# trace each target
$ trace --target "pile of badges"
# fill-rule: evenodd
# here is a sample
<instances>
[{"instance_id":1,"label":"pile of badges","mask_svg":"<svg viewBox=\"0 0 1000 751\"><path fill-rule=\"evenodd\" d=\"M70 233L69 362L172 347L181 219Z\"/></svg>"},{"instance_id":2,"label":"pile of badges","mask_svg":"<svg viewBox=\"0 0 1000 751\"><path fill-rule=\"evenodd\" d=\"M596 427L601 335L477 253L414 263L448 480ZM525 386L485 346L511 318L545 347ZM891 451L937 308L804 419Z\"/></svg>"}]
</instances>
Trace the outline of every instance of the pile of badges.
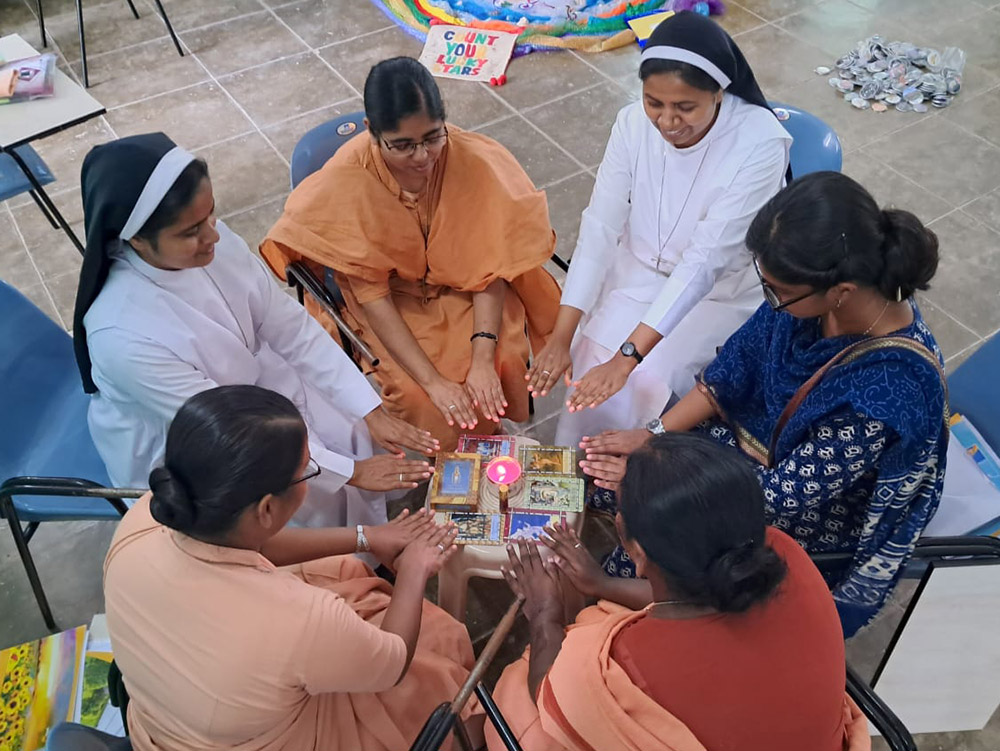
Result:
<instances>
[{"instance_id":1,"label":"pile of badges","mask_svg":"<svg viewBox=\"0 0 1000 751\"><path fill-rule=\"evenodd\" d=\"M930 106L941 108L949 106L962 87L962 77L966 56L961 49L954 47L945 48L944 52L899 41L888 42L876 35L863 41L836 61L836 74L828 79L829 85L841 93L844 99L857 109L884 112L893 106L897 111L927 113ZM819 75L827 75L834 71L822 65L814 71Z\"/></svg>"}]
</instances>

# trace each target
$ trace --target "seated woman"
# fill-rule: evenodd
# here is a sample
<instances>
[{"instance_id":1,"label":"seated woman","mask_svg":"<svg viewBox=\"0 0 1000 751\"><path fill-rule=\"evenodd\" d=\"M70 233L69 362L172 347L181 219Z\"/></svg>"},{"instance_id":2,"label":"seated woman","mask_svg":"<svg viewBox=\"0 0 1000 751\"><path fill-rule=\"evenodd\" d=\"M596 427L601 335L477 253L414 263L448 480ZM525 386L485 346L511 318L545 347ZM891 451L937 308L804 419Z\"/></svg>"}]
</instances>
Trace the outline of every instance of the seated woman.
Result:
<instances>
[{"instance_id":1,"label":"seated woman","mask_svg":"<svg viewBox=\"0 0 1000 751\"><path fill-rule=\"evenodd\" d=\"M607 578L568 526L547 529L556 559L543 563L537 549L520 542L520 556L508 547L511 566L504 573L513 591L525 595L524 611L530 623L530 653L504 671L493 696L524 748L533 751L611 749L658 751L830 751L871 749L866 720L845 694L844 646L836 610L822 577L803 550L783 532L765 525L762 492L753 472L736 452L692 433L657 436L630 456L622 485L622 505L615 526L645 580ZM565 608L580 593L605 599L574 617ZM504 748L492 726L486 732L490 750Z\"/></svg>"},{"instance_id":2,"label":"seated woman","mask_svg":"<svg viewBox=\"0 0 1000 751\"><path fill-rule=\"evenodd\" d=\"M753 221L747 236L767 302L727 343L690 393L652 425L653 432L700 429L722 443L739 446L755 468L762 484L767 521L790 534L810 553L854 552L853 562L828 575L847 637L874 616L892 589L921 532L937 508L942 488L948 437L946 396L940 351L912 296L927 287L938 265L938 238L911 213L894 209L881 210L864 187L840 173L822 172L798 178L768 203ZM581 442L586 451L585 470L608 488L620 477L625 457L651 435L642 429L607 433ZM608 561L610 571L634 576L634 568L620 551Z\"/></svg>"},{"instance_id":3,"label":"seated woman","mask_svg":"<svg viewBox=\"0 0 1000 751\"><path fill-rule=\"evenodd\" d=\"M694 376L713 358L717 349L755 310L762 300L743 237L754 215L781 187L788 168L791 139L771 110L738 46L714 21L693 12L681 12L663 21L652 34L641 56L642 101L625 106L617 117L581 227L553 333L528 374L530 391L544 395L564 373L572 391L557 426L556 444L572 444L605 428L628 429L655 419L674 392L680 397L694 385Z\"/></svg>"},{"instance_id":4,"label":"seated woman","mask_svg":"<svg viewBox=\"0 0 1000 751\"><path fill-rule=\"evenodd\" d=\"M310 455L306 424L293 404L282 395L254 386L224 386L201 392L183 404L168 433L165 463L150 474L151 491L126 514L114 537L103 569L108 625L116 659L129 694L128 725L136 751L177 751L321 749L328 751L405 751L437 704L453 698L474 660L466 627L423 599L425 585L454 551L455 530L438 526L422 511L355 534L355 530L284 528L304 500L306 480L322 472ZM394 590L350 553L367 549L398 571Z\"/></svg>"},{"instance_id":5,"label":"seated woman","mask_svg":"<svg viewBox=\"0 0 1000 751\"><path fill-rule=\"evenodd\" d=\"M215 218L215 203L206 165L159 133L129 137L94 147L83 162L82 181L87 243L74 314L74 344L85 391L93 395L88 414L91 432L114 486L144 487L151 469L162 460L168 425L186 398L217 385L254 384L274 389L294 401L311 427L312 455L327 472L310 482L308 506L297 520L337 525L385 521L385 490L412 487L430 475L427 463L401 460L403 447L431 454L438 448L431 436L385 413L374 390L345 354L310 316L277 286L267 270L241 239ZM373 456L372 439L393 454Z\"/></svg>"},{"instance_id":6,"label":"seated woman","mask_svg":"<svg viewBox=\"0 0 1000 751\"><path fill-rule=\"evenodd\" d=\"M509 152L490 138L446 124L440 92L429 71L414 59L401 57L380 62L370 70L363 93L368 133L360 133L293 191L279 220L261 246L262 255L279 277L291 261L307 258L320 275L329 266L346 300L348 320L382 361L375 373L388 412L430 432L446 450L453 450L460 432L476 428L481 417L487 420L476 432L495 432L502 416L519 422L528 419L528 399L523 380L531 344L539 349L552 329L558 307L559 287L543 267L555 248L545 200Z\"/></svg>"}]
</instances>

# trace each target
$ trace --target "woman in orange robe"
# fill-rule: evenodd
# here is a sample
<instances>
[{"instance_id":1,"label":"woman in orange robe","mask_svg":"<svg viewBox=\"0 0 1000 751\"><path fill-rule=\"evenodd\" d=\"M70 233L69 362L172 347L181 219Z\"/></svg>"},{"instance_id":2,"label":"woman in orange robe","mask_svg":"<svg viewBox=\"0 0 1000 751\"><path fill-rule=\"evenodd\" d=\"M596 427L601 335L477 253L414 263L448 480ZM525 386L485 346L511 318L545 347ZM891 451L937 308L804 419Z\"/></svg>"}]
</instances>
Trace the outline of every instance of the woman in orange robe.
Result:
<instances>
[{"instance_id":1,"label":"woman in orange robe","mask_svg":"<svg viewBox=\"0 0 1000 751\"><path fill-rule=\"evenodd\" d=\"M844 641L836 608L822 576L799 545L777 528L766 528L759 482L737 453L698 435L673 433L654 437L628 459L616 527L645 579L607 578L569 527L550 528L546 544L556 552L554 562L543 563L537 549L522 542L519 556L509 547L510 567L504 573L513 590L525 596L524 611L531 625L530 652L503 672L493 696L524 749L536 751L620 749L634 751L862 751L872 748L865 718L845 693ZM601 597L600 602L576 615L567 611L570 593ZM496 730L486 728L490 751L504 749Z\"/></svg>"},{"instance_id":2,"label":"woman in orange robe","mask_svg":"<svg viewBox=\"0 0 1000 751\"><path fill-rule=\"evenodd\" d=\"M430 431L446 451L454 448L460 431L495 432L502 416L518 422L528 418L528 392L523 381L531 345L538 350L552 331L559 304L559 286L543 266L553 252L555 237L548 219L547 202L508 151L487 137L446 125L440 94L430 73L414 59L402 57L383 61L372 68L363 91L368 132L359 134L291 193L282 216L261 245L261 254L279 277L290 262L306 259L321 276L330 267L345 297L348 321L382 362L374 372L389 413Z\"/></svg>"}]
</instances>

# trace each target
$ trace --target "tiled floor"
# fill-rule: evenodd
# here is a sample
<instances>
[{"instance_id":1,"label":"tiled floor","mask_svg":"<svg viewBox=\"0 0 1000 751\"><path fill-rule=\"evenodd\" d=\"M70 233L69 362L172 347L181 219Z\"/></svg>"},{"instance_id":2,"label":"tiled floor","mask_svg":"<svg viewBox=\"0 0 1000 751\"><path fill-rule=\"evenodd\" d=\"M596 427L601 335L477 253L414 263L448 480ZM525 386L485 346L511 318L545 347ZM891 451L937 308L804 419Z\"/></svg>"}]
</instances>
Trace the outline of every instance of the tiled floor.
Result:
<instances>
[{"instance_id":1,"label":"tiled floor","mask_svg":"<svg viewBox=\"0 0 1000 751\"><path fill-rule=\"evenodd\" d=\"M940 235L943 260L932 290L922 296L923 308L953 368L1000 327L1000 6L996 0L731 0L722 24L736 37L770 98L801 106L827 120L840 135L846 152L844 170L867 185L881 201L912 210ZM79 236L83 236L78 174L89 147L118 136L160 129L209 161L221 216L254 247L279 214L288 191L288 161L296 139L310 128L338 114L360 109L359 92L370 64L389 55L418 53L420 46L365 0L163 0L189 56L178 57L149 0L135 0L143 18L135 21L121 0L85 1L91 92L109 109L106 116L38 143L36 147L59 178L50 191ZM547 194L562 256L570 255L581 210L585 206L616 110L638 95L636 47L591 56L568 53L535 54L512 62L504 88L440 80L450 121L479 130L505 143ZM875 32L940 48L957 44L969 54L964 89L954 107L924 115L856 111L838 98L812 68L830 62L859 38ZM70 241L50 227L27 197L0 206L0 276L19 288L64 326L69 327L80 260ZM61 622L76 624L101 608L100 561L111 532L105 524L46 525L32 545ZM36 636L43 628L8 536L0 529L0 646ZM47 24L64 71L81 72L72 0L44 0ZM0 34L18 32L37 47L39 39L33 0L0 0ZM922 738L924 749L995 749L1000 747L1000 722L994 719L991 732ZM477 624L503 609L503 588L476 585ZM532 434L551 438L557 399L540 404ZM594 528L595 541L609 542L602 529Z\"/></svg>"}]
</instances>

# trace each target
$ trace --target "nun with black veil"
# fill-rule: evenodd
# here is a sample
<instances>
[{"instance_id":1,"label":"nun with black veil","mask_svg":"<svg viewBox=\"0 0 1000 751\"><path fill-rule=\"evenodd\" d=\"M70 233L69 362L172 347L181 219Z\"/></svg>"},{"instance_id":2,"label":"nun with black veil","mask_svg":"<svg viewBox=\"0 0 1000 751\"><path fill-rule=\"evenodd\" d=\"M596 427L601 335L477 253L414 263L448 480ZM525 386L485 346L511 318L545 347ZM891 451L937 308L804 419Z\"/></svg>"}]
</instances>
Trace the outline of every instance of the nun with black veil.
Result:
<instances>
[{"instance_id":1,"label":"nun with black veil","mask_svg":"<svg viewBox=\"0 0 1000 751\"><path fill-rule=\"evenodd\" d=\"M736 43L711 19L688 11L666 18L653 32L641 56L642 100L625 106L617 116L580 229L553 334L528 373L529 390L544 395L565 375L568 386L567 409L557 425L556 444L572 444L608 429L633 429L658 416L673 394L682 396L694 386L695 375L714 357L716 350L764 301L743 239L754 215L782 186L788 174L791 138L771 111L750 67Z\"/></svg>"},{"instance_id":2,"label":"nun with black veil","mask_svg":"<svg viewBox=\"0 0 1000 751\"><path fill-rule=\"evenodd\" d=\"M88 418L93 439L115 485L145 487L151 470L162 462L168 426L181 405L192 395L220 385L256 385L274 390L290 399L304 416L310 438L310 452L320 470L309 481L309 494L296 520L309 525L358 526L358 551L366 550L363 526L385 522L385 491L414 487L432 472L427 462L405 459L404 448L429 455L437 448L431 436L385 413L377 393L333 340L275 281L247 244L218 219L207 165L160 133L131 136L95 147L85 158L81 178L87 239L74 316L74 344L85 391L92 396ZM373 443L387 449L375 455Z\"/></svg>"}]
</instances>

